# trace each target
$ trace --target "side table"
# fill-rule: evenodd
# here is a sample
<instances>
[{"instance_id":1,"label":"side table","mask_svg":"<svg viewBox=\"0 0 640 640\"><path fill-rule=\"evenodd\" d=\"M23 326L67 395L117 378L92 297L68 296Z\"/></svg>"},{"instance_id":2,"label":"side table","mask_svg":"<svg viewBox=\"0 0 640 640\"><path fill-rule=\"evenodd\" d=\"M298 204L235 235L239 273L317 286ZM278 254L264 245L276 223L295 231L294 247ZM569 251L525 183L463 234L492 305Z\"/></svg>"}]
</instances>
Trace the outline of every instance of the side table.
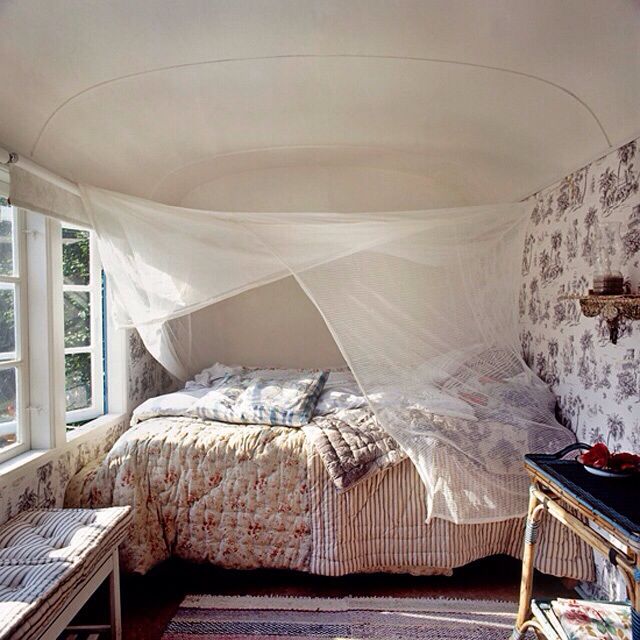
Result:
<instances>
[{"instance_id":1,"label":"side table","mask_svg":"<svg viewBox=\"0 0 640 640\"><path fill-rule=\"evenodd\" d=\"M621 572L625 580L631 605L632 640L640 640L640 482L637 476L628 478L604 478L589 474L577 460L563 460L564 456L580 449L589 449L588 445L576 443L555 454L533 454L525 456L525 466L532 479L529 505L524 538L523 564L518 615L511 640L522 640L530 627L544 636L543 626L532 611L533 562L541 515L546 512L572 531L593 548L607 557ZM589 525L597 525L597 531Z\"/></svg>"}]
</instances>

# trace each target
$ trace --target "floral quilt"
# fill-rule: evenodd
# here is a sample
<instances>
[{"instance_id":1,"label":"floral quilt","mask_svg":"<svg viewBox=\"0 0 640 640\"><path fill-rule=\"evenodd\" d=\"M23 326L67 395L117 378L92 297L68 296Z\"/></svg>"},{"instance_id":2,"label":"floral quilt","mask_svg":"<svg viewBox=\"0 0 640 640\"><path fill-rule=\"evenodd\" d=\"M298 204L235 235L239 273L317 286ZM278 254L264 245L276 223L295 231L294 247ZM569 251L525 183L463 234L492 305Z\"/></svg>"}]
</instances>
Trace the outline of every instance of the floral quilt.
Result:
<instances>
[{"instance_id":1,"label":"floral quilt","mask_svg":"<svg viewBox=\"0 0 640 640\"><path fill-rule=\"evenodd\" d=\"M230 424L184 416L167 416L160 397L158 406L137 413L134 422L142 415L147 417L121 436L103 461L90 465L73 478L67 490L66 505L94 508L115 505L132 505L134 525L122 552L125 569L143 573L159 562L171 556L236 568L260 567L302 569L308 565L311 542L307 470L311 446L318 451L331 481L340 490L346 490L366 477L400 462L406 457L397 444L378 426L369 409L339 410L325 416L317 416L302 430L275 426ZM177 400L172 395L169 399L175 412Z\"/></svg>"},{"instance_id":2,"label":"floral quilt","mask_svg":"<svg viewBox=\"0 0 640 640\"><path fill-rule=\"evenodd\" d=\"M283 568L303 570L307 567L311 546L310 520L304 433L297 429L248 425L231 425L182 417L160 417L143 421L123 434L103 461L91 464L70 481L65 504L95 508L116 505L132 505L133 523L129 537L120 549L125 570L143 573L170 556L232 568Z\"/></svg>"}]
</instances>

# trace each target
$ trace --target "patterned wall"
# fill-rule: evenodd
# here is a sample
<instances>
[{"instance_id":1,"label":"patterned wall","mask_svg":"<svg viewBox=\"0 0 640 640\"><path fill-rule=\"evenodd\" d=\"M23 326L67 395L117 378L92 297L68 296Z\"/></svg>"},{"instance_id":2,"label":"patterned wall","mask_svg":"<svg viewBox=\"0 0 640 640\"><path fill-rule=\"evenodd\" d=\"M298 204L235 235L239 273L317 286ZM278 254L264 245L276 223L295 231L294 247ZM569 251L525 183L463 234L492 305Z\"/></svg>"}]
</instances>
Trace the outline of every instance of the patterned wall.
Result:
<instances>
[{"instance_id":1,"label":"patterned wall","mask_svg":"<svg viewBox=\"0 0 640 640\"><path fill-rule=\"evenodd\" d=\"M601 440L615 450L632 450L640 452L640 323L627 321L622 324L617 345L610 344L606 322L582 316L577 302L560 300L564 293L584 293L592 285L593 255L598 221L618 221L622 223L623 275L634 293L640 284L640 151L636 140L566 177L558 183L529 198L531 220L526 238L522 264L522 281L519 304L522 321L522 344L527 361L540 377L549 383L558 397L560 419L574 430L580 440L590 442ZM609 591L618 587L605 563L598 562L599 585Z\"/></svg>"},{"instance_id":2,"label":"patterned wall","mask_svg":"<svg viewBox=\"0 0 640 640\"><path fill-rule=\"evenodd\" d=\"M128 333L128 407L130 412L146 399L178 389L178 383L151 355L145 347L137 331L133 330Z\"/></svg>"},{"instance_id":3,"label":"patterned wall","mask_svg":"<svg viewBox=\"0 0 640 640\"><path fill-rule=\"evenodd\" d=\"M67 483L72 476L90 462L105 455L128 426L126 419L108 429L107 433L99 438L75 446L71 443L59 451L53 451L46 461L34 471L30 471L8 482L0 483L0 524L24 510L39 507L57 507L62 506Z\"/></svg>"}]
</instances>

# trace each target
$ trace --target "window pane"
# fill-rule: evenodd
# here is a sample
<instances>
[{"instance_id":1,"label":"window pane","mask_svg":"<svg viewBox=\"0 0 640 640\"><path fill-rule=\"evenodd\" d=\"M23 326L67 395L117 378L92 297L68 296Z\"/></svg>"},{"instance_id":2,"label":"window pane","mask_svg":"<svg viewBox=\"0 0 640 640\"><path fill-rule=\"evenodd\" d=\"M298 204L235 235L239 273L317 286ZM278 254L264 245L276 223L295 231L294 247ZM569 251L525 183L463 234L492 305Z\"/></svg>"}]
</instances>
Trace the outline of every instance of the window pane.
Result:
<instances>
[{"instance_id":1,"label":"window pane","mask_svg":"<svg viewBox=\"0 0 640 640\"><path fill-rule=\"evenodd\" d=\"M15 337L15 285L12 284L0 283L0 360L11 360L16 358L15 349L16 340Z\"/></svg>"},{"instance_id":2,"label":"window pane","mask_svg":"<svg viewBox=\"0 0 640 640\"><path fill-rule=\"evenodd\" d=\"M63 256L63 274L64 284L77 285L89 285L90 281L90 265L89 232L81 230L62 227Z\"/></svg>"},{"instance_id":3,"label":"window pane","mask_svg":"<svg viewBox=\"0 0 640 640\"><path fill-rule=\"evenodd\" d=\"M64 294L64 314L65 336L65 348L75 347L90 346L91 342L90 292L65 291Z\"/></svg>"},{"instance_id":4,"label":"window pane","mask_svg":"<svg viewBox=\"0 0 640 640\"><path fill-rule=\"evenodd\" d=\"M66 410L68 411L90 407L92 403L91 374L91 353L65 354L65 380L66 402Z\"/></svg>"},{"instance_id":5,"label":"window pane","mask_svg":"<svg viewBox=\"0 0 640 640\"><path fill-rule=\"evenodd\" d=\"M10 206L0 206L0 275L14 275L14 261L13 238L13 208Z\"/></svg>"},{"instance_id":6,"label":"window pane","mask_svg":"<svg viewBox=\"0 0 640 640\"><path fill-rule=\"evenodd\" d=\"M16 394L16 368L0 369L0 448L7 446L16 442L17 438Z\"/></svg>"}]
</instances>

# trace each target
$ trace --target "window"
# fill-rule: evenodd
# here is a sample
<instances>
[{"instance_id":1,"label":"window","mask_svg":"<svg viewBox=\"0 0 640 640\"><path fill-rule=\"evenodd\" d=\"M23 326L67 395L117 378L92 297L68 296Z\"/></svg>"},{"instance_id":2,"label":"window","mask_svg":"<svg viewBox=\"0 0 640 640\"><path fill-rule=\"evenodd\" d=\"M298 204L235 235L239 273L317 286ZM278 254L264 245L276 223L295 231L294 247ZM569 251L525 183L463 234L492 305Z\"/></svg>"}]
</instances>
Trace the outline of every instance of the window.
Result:
<instances>
[{"instance_id":1,"label":"window","mask_svg":"<svg viewBox=\"0 0 640 640\"><path fill-rule=\"evenodd\" d=\"M103 320L103 278L93 234L87 230L63 225L61 229L62 247L62 278L64 317L64 342L66 421L69 426L77 426L102 414L104 410L105 383L104 377Z\"/></svg>"},{"instance_id":2,"label":"window","mask_svg":"<svg viewBox=\"0 0 640 640\"><path fill-rule=\"evenodd\" d=\"M44 451L62 446L70 439L83 436L79 427L104 414L107 409L107 359L109 363L109 409L116 412L110 417L116 421L128 409L126 365L126 332L110 331L108 349L105 340L107 315L102 272L94 234L88 230L61 223L53 218L11 206L8 201L9 176L0 165L0 464L31 449ZM95 428L105 428L110 419L97 422Z\"/></svg>"},{"instance_id":3,"label":"window","mask_svg":"<svg viewBox=\"0 0 640 640\"><path fill-rule=\"evenodd\" d=\"M0 461L29 449L30 443L27 409L27 366L26 347L27 343L26 300L25 290L26 282L24 263L24 237L21 213L9 205L6 199L0 196Z\"/></svg>"}]
</instances>

